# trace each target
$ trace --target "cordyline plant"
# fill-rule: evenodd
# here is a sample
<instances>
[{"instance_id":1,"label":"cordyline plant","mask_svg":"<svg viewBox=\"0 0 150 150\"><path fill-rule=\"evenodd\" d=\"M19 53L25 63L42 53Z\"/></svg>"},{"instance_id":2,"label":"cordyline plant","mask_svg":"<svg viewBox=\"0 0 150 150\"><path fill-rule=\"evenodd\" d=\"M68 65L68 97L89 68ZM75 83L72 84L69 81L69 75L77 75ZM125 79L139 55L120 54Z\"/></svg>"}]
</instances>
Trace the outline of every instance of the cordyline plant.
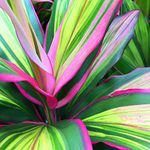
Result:
<instances>
[{"instance_id":1,"label":"cordyline plant","mask_svg":"<svg viewBox=\"0 0 150 150\"><path fill-rule=\"evenodd\" d=\"M122 54L124 49L132 37L138 19L139 11L135 10L129 11L123 15L118 16L122 5L122 0L55 0L52 5L52 12L50 20L44 33L39 21L31 0L0 0L0 150L26 150L30 149L51 150L92 150L92 144L102 142L117 149L150 150L150 69L146 68L137 69L128 74L119 76L114 76L108 79L104 80L104 76L114 65L118 61ZM37 1L42 3L42 0Z\"/></svg>"}]
</instances>

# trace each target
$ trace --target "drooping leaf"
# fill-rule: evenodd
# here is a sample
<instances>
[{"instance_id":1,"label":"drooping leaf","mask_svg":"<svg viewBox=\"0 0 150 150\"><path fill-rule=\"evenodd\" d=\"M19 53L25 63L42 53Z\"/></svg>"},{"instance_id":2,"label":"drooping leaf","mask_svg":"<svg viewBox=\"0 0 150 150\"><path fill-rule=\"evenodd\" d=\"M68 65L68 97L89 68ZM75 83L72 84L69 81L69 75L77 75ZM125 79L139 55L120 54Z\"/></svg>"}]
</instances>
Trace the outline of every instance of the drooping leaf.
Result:
<instances>
[{"instance_id":1,"label":"drooping leaf","mask_svg":"<svg viewBox=\"0 0 150 150\"><path fill-rule=\"evenodd\" d=\"M14 64L10 62L6 61L2 59L0 59L0 82L12 82L16 83L17 87L22 94L28 99L32 102L39 105L43 105L40 103L44 101L38 101L41 100L45 100L41 98L37 99L31 96L32 94L36 93L37 97L38 96L42 94L43 96L41 97L45 97L47 100L50 107L52 107L56 106L57 102L56 98L55 98L49 93L40 88L37 82L34 78L31 77L20 69ZM30 95L29 93L33 90L30 89L24 90L25 87L26 89L28 84L30 84L32 89L36 90L36 92L34 92ZM24 81L28 83L22 83L23 88L18 84L15 82L21 82ZM28 90L32 90L29 92L28 94ZM38 93L39 92L41 93Z\"/></svg>"},{"instance_id":2,"label":"drooping leaf","mask_svg":"<svg viewBox=\"0 0 150 150\"><path fill-rule=\"evenodd\" d=\"M129 149L144 150L149 150L150 146L150 122L149 118L150 112L150 94L142 94L136 93L138 94L123 95L117 96L101 101L101 100L96 103L94 103L81 112L78 116L78 118L84 119L83 120L87 127L92 141L97 141L108 142L125 147Z\"/></svg>"},{"instance_id":3,"label":"drooping leaf","mask_svg":"<svg viewBox=\"0 0 150 150\"><path fill-rule=\"evenodd\" d=\"M5 60L0 59L0 81L3 82L16 82L24 80L26 80L18 74L16 74L18 73L14 71L8 64L3 61Z\"/></svg>"},{"instance_id":4,"label":"drooping leaf","mask_svg":"<svg viewBox=\"0 0 150 150\"><path fill-rule=\"evenodd\" d=\"M79 96L78 102L73 108L72 106L70 110L69 108L70 107L69 105L66 109L66 113L71 114L75 114L81 110L89 104L93 102L98 99L102 99L106 97L110 97L116 95L133 93L137 93L139 92L144 93L142 92L149 93L150 91L150 83L149 85L150 79L150 68L139 68L141 69L136 69L136 70L128 74L119 76L114 76L108 79L98 86L89 92L86 96L80 97ZM68 108L69 110L67 110Z\"/></svg>"},{"instance_id":5,"label":"drooping leaf","mask_svg":"<svg viewBox=\"0 0 150 150\"><path fill-rule=\"evenodd\" d=\"M76 149L85 150L92 150L91 143L87 133L86 128L82 122L83 121L77 120L73 120L75 121L65 121L56 125L57 126L47 126L43 124L43 125L39 123L39 125L35 123L36 124L21 124L13 125L1 128L0 129L0 148L3 149L19 149L17 150L24 149L22 150L31 149L37 150L38 149L42 149L59 150L57 149L65 150L69 149L70 150L78 150ZM76 134L72 134L73 131Z\"/></svg>"}]
</instances>

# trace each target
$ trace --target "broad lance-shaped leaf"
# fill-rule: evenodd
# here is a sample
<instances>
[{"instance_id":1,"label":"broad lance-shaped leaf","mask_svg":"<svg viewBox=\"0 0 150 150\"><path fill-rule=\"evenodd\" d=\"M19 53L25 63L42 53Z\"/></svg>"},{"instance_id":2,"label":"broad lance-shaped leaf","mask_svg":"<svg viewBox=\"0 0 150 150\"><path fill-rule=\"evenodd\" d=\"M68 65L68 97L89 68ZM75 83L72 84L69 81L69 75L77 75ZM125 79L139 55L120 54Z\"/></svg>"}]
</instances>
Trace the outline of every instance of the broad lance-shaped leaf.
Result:
<instances>
[{"instance_id":1,"label":"broad lance-shaped leaf","mask_svg":"<svg viewBox=\"0 0 150 150\"><path fill-rule=\"evenodd\" d=\"M150 28L148 23L145 17L141 12L139 16L139 20L138 21L135 29L133 38L130 42L126 48L124 53L122 57L116 65L117 69L123 73L127 73L131 71L136 68L147 66L149 66L150 64L150 51L149 53L150 47L149 39L150 35ZM128 10L140 9L139 6L132 1L130 0L124 0L124 2L121 9L121 14L125 14L123 13L130 11ZM128 65L128 67L124 67L127 65ZM144 3L146 3L145 1Z\"/></svg>"},{"instance_id":2,"label":"broad lance-shaped leaf","mask_svg":"<svg viewBox=\"0 0 150 150\"><path fill-rule=\"evenodd\" d=\"M15 28L17 36L22 47L25 52L29 57L34 64L38 66L38 67L46 72L47 72L52 74L52 70L50 62L44 50L41 46L37 39L36 38L34 31L32 34L35 39L37 42L36 45L37 47L38 45L38 49L35 49L34 49L32 44L31 44L25 31L21 24L16 17L12 11L8 4L5 0L2 0L0 4L0 8L4 9L6 11L10 18ZM37 52L35 51L37 50ZM38 56L39 55L41 56Z\"/></svg>"},{"instance_id":3,"label":"broad lance-shaped leaf","mask_svg":"<svg viewBox=\"0 0 150 150\"><path fill-rule=\"evenodd\" d=\"M98 142L102 141L103 142L110 142L114 144L129 148L129 149L144 150L149 150L150 146L150 118L149 120L150 112L150 93L148 94L142 94L136 93L138 94L123 95L110 98L107 99L102 101L100 100L92 104L77 116L77 118L82 118L87 127L92 141Z\"/></svg>"},{"instance_id":4,"label":"broad lance-shaped leaf","mask_svg":"<svg viewBox=\"0 0 150 150\"><path fill-rule=\"evenodd\" d=\"M24 80L24 78L20 76L9 66L2 60L0 58L0 81L3 82L16 82Z\"/></svg>"},{"instance_id":5,"label":"broad lance-shaped leaf","mask_svg":"<svg viewBox=\"0 0 150 150\"><path fill-rule=\"evenodd\" d=\"M6 127L0 128L0 148L3 149L12 149L21 150L19 149L25 150L29 149L36 150L41 150L45 149L54 150L92 150L92 145L85 126L82 121L78 120L74 120L70 121L66 121L58 123L56 126L49 126L42 124L37 123L33 124L22 124L10 125ZM71 134L74 132L76 134ZM76 140L71 140L71 139L75 139Z\"/></svg>"},{"instance_id":6,"label":"broad lance-shaped leaf","mask_svg":"<svg viewBox=\"0 0 150 150\"><path fill-rule=\"evenodd\" d=\"M133 34L134 28L137 22L139 11L131 11L124 15L124 16L116 18L111 25L104 39L104 41L102 45L102 48L100 53L93 64L91 73L90 74L84 86L86 87L90 86L90 88L96 85L101 78L105 75L108 70L109 69L117 62L122 53L124 49L124 48L131 38Z\"/></svg>"},{"instance_id":7,"label":"broad lance-shaped leaf","mask_svg":"<svg viewBox=\"0 0 150 150\"><path fill-rule=\"evenodd\" d=\"M41 24L36 13L33 5L31 0L24 0L23 2L24 8L26 12L27 17L28 16L31 26L32 26L35 33L37 37L41 44L42 45L43 45L44 39L44 32Z\"/></svg>"},{"instance_id":8,"label":"broad lance-shaped leaf","mask_svg":"<svg viewBox=\"0 0 150 150\"><path fill-rule=\"evenodd\" d=\"M1 4L0 2L0 6L4 8L9 14L11 16L9 19L8 15L4 12L2 10L2 13L5 13L5 14L8 19L2 18L5 23L6 24L10 24L12 25L11 28L13 28L14 32L14 39L18 40L17 39L15 32L15 30L16 28L17 35L19 38L20 43L21 41L21 46L19 45L20 47L22 46L25 53L27 53L32 63L32 71L33 71L38 82L40 87L41 88L46 91L50 93L53 91L55 81L53 76L52 74L52 70L50 62L44 50L41 46L38 40L34 34L33 32L33 35L37 42L38 43L34 42L38 45L39 54L38 51L39 57L36 53L32 48L28 40L29 40L26 36L24 30L21 25L15 17L13 13L6 2L4 1L3 0ZM9 56L9 60L13 62L15 61L15 63L18 66L23 70L25 71L26 68L21 66L22 64L20 63L24 63L25 65L26 60L25 60L21 57L22 55L20 57L16 57L18 56L18 51L20 49L16 49L16 47L13 43L13 39L9 38L12 36L7 36L7 34L2 30L4 38L4 40L9 41L11 41L11 43L9 42L8 44L12 45L12 49L13 47L12 51L5 42L4 44L9 48L5 49L3 47L2 51L3 50L2 52L4 52L8 49L9 50L7 55ZM14 28L10 19L11 17L12 20L14 24L15 28L14 30ZM19 52L20 54L21 52L24 54L21 49ZM19 4L20 8L22 4L19 3L20 5ZM11 34L9 31L8 27L7 29L10 34ZM17 60L20 62L16 62ZM18 5L18 0L17 3ZM20 0L19 2L21 2ZM32 28L31 26L30 28ZM10 55L11 53L11 57ZM9 20L9 23L8 22ZM49 86L50 85L52 86Z\"/></svg>"},{"instance_id":9,"label":"broad lance-shaped leaf","mask_svg":"<svg viewBox=\"0 0 150 150\"><path fill-rule=\"evenodd\" d=\"M33 71L32 73L31 65L21 46L17 38L15 30L13 25L10 19L6 13L1 9L0 10L0 24L1 22L0 31L0 57L8 60L14 63L23 70L27 73L33 76Z\"/></svg>"},{"instance_id":10,"label":"broad lance-shaped leaf","mask_svg":"<svg viewBox=\"0 0 150 150\"><path fill-rule=\"evenodd\" d=\"M100 99L102 100L106 98L107 97L124 94L139 93L150 93L150 68L139 68L141 69L136 69L136 70L128 74L119 76L113 76L105 81L101 84L92 90L87 95L83 97L79 97L78 102L77 100L76 105L74 104L70 110L69 107L70 107L69 105L66 109L67 112L65 112L72 115L74 115L83 109L89 104L93 102L98 99ZM69 110L68 111L67 110L68 108Z\"/></svg>"},{"instance_id":11,"label":"broad lance-shaped leaf","mask_svg":"<svg viewBox=\"0 0 150 150\"><path fill-rule=\"evenodd\" d=\"M134 28L138 18L139 11L131 11L122 16L116 18L109 27L104 39L101 50L99 54L93 64L91 68L91 72L88 77L86 81L70 105L68 105L68 110L72 108L72 106L76 104L80 99L81 97L85 97L85 96L92 88L96 86L96 85L102 78L111 67L118 61L122 54L125 47L131 38L133 34Z\"/></svg>"},{"instance_id":12,"label":"broad lance-shaped leaf","mask_svg":"<svg viewBox=\"0 0 150 150\"><path fill-rule=\"evenodd\" d=\"M122 1L121 0L111 1L113 0L101 1L97 0L93 2L84 0L80 3L76 0L71 2L71 4L65 16L63 21L62 26L59 27L60 36L57 35L58 38L54 38L52 45L49 52L49 56L51 61L54 68L55 76L57 78L57 82L56 89L54 93L54 95L60 90L62 86L66 84L67 82L73 78L80 68L85 60L90 54L90 53L94 51L100 43L111 20L116 13L120 7L119 7ZM57 49L57 45L58 43L58 47Z\"/></svg>"},{"instance_id":13,"label":"broad lance-shaped leaf","mask_svg":"<svg viewBox=\"0 0 150 150\"><path fill-rule=\"evenodd\" d=\"M19 122L27 120L31 120L38 121L38 116L36 116L36 111L35 113L34 108L32 104L26 98L22 96L15 85L11 83L4 83L0 82L0 116L0 123L1 121L6 122Z\"/></svg>"},{"instance_id":14,"label":"broad lance-shaped leaf","mask_svg":"<svg viewBox=\"0 0 150 150\"><path fill-rule=\"evenodd\" d=\"M74 97L78 92L86 80L90 72L90 69L91 65L95 58L99 49L98 47L97 49L93 50L95 51L91 53L85 61L80 69L73 79L66 84L59 92L57 95L58 103L57 108L61 107L69 103Z\"/></svg>"},{"instance_id":15,"label":"broad lance-shaped leaf","mask_svg":"<svg viewBox=\"0 0 150 150\"><path fill-rule=\"evenodd\" d=\"M41 60L43 66L47 68L47 70L43 70L43 68L42 67L38 68L34 65L32 65L33 70L35 74L36 78L39 83L41 87L46 89L43 89L51 93L53 90L54 85L52 83L51 86L48 90L48 86L46 85L50 85L50 83L54 82L54 79L52 75L52 70L50 62L44 50L41 45L42 43L43 45L43 39L42 35L37 35L35 34L38 33L40 34L40 32L38 32L39 25L35 23L39 22L36 15L34 11L35 11L30 0L23 1L17 0L13 0L15 1L9 1L13 11L13 14L11 11L7 3L3 2L2 5L5 11L6 10L13 22L19 39L22 46L25 51L27 50L27 48L32 50L35 51L35 55L39 56L36 58ZM15 14L23 30L26 32L24 36L25 36L27 37L27 41L23 39L26 38L22 36L24 33L18 34L18 32L17 32L20 27L14 15ZM41 76L43 76L45 77L41 79ZM29 47L27 47L28 44Z\"/></svg>"},{"instance_id":16,"label":"broad lance-shaped leaf","mask_svg":"<svg viewBox=\"0 0 150 150\"><path fill-rule=\"evenodd\" d=\"M67 10L68 10L69 2L70 4L71 0L57 0L55 1L54 2L52 8L52 12L50 20L48 24L47 24L45 37L44 40L44 47L47 53L48 51L49 53L50 46L54 37L54 36L60 25L65 15Z\"/></svg>"},{"instance_id":17,"label":"broad lance-shaped leaf","mask_svg":"<svg viewBox=\"0 0 150 150\"><path fill-rule=\"evenodd\" d=\"M23 23L23 28L25 28L26 33L30 36L32 37L31 30L31 25L37 37L41 44L43 44L44 34L44 32L41 25L37 15L35 11L31 0L16 0L10 1L12 0L7 0L10 6L17 17L21 23L22 25Z\"/></svg>"}]
</instances>

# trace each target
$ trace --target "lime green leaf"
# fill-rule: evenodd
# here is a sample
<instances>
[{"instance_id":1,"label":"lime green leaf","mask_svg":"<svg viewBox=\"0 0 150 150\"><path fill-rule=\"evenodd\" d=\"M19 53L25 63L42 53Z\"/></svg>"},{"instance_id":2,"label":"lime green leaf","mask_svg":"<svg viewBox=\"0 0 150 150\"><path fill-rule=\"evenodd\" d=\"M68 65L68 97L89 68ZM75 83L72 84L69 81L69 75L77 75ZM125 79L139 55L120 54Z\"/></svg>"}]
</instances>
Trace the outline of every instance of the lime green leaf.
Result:
<instances>
[{"instance_id":1,"label":"lime green leaf","mask_svg":"<svg viewBox=\"0 0 150 150\"><path fill-rule=\"evenodd\" d=\"M35 33L37 37L41 44L43 44L44 35L43 34L43 30L38 18L38 16L37 16L32 3L31 0L16 0L10 1L12 0L7 0L14 13L21 23L28 34L29 37L32 36L31 33L33 31L29 31L32 30L32 28Z\"/></svg>"},{"instance_id":2,"label":"lime green leaf","mask_svg":"<svg viewBox=\"0 0 150 150\"><path fill-rule=\"evenodd\" d=\"M44 38L44 32L42 28L42 25L41 25L37 15L36 14L35 9L34 11L34 7L31 0L23 0L22 2L27 16L29 20L28 20L33 28L34 31L38 39L43 46Z\"/></svg>"},{"instance_id":3,"label":"lime green leaf","mask_svg":"<svg viewBox=\"0 0 150 150\"><path fill-rule=\"evenodd\" d=\"M116 18L112 23L106 35L102 44L102 48L100 53L94 62L92 68L92 70L83 88L84 90L85 86L87 89L89 85L91 88L97 84L111 67L117 62L123 51L126 45L132 37L134 28L137 21L139 12L137 11L131 11L133 12L128 12L128 13L121 17Z\"/></svg>"},{"instance_id":4,"label":"lime green leaf","mask_svg":"<svg viewBox=\"0 0 150 150\"><path fill-rule=\"evenodd\" d=\"M100 101L96 103L91 104L88 108L82 111L78 116L78 117L82 118L88 129L90 135L93 141L97 141L110 142L130 149L143 150L149 150L150 146L150 121L149 117L150 113L150 94L132 94L130 95L123 95L106 99L107 100Z\"/></svg>"},{"instance_id":5,"label":"lime green leaf","mask_svg":"<svg viewBox=\"0 0 150 150\"><path fill-rule=\"evenodd\" d=\"M103 78L106 73L118 60L121 56L125 47L131 38L133 34L134 28L137 21L139 12L137 11L131 11L122 16L118 17L113 21L108 30L103 41L101 50L99 54L92 65L90 74L89 75L86 81L78 93L75 97L73 101L68 107L70 109L72 109L72 105L73 105L78 102L77 101L81 100L80 97L84 98L90 90L96 86L99 81Z\"/></svg>"},{"instance_id":6,"label":"lime green leaf","mask_svg":"<svg viewBox=\"0 0 150 150\"><path fill-rule=\"evenodd\" d=\"M35 34L35 32L33 32L31 33L33 36L33 40L31 39L32 37L28 36L28 32L30 34L30 32L26 31L23 26L21 22L19 22L19 21L16 17L11 9L8 4L7 1L3 0L2 1L0 4L0 7L5 10L8 14L13 24L15 28L17 36L22 47L25 52L32 61L34 67L32 67L34 71L37 78L39 74L37 76L37 70L40 70L39 73L42 69L43 72L44 70L46 75L46 73L50 73L51 75L52 69L50 63L50 62L46 53L42 47ZM33 41L37 41L34 44ZM18 1L18 3L22 1ZM24 19L22 21L26 18L24 16ZM19 6L18 8L20 8ZM24 15L24 12L23 13Z\"/></svg>"},{"instance_id":7,"label":"lime green leaf","mask_svg":"<svg viewBox=\"0 0 150 150\"><path fill-rule=\"evenodd\" d=\"M9 22L8 24L11 24L12 26L14 28L13 26L14 24L15 27L14 32L16 32L17 35L23 49L32 61L32 69L34 73L36 79L39 84L40 88L43 88L44 85L45 90L48 90L50 93L50 90L53 90L52 84L51 87L48 87L49 82L54 82L54 79L52 75L52 70L50 62L46 53L39 42L33 30L33 33L32 31L33 38L35 41L35 43L32 43L30 39L27 38L27 33L30 33L31 31L26 33L23 27L23 24L21 27L21 24L14 15L7 3L6 1L2 1L2 3L0 3L0 5L9 15L9 16L2 10L1 9L2 13L6 14L7 19L8 17ZM21 55L19 56L18 54L20 53L14 44L14 55L12 52L13 58L12 57L10 61L13 62L12 60L16 61L22 59L22 61L21 63L25 63L27 61L23 59ZM11 43L15 42L14 39L9 39L9 37L6 33L4 39L12 41L8 44L11 45L12 45ZM22 1L17 1L15 4L19 5L18 9L20 10L22 5L21 2ZM18 61L16 65L19 67L22 67ZM23 22L26 22L26 17L23 18L25 19L22 19ZM24 66L23 66L24 68L20 68L24 71L26 71ZM11 49L9 50L8 48L9 52L10 53L11 53ZM23 11L22 13L24 14L25 12ZM34 47L35 45L36 49L32 47ZM8 27L8 31L10 32L9 29ZM13 25L12 25L12 22L13 22ZM30 30L32 28L31 26ZM42 77L45 76L45 78ZM11 18L12 20L9 19ZM3 32L5 33L4 30ZM6 23L7 25L7 21ZM17 64L19 63L19 65ZM33 76L32 74L31 76ZM48 89L46 88L50 88Z\"/></svg>"},{"instance_id":8,"label":"lime green leaf","mask_svg":"<svg viewBox=\"0 0 150 150\"><path fill-rule=\"evenodd\" d=\"M17 38L17 36L13 25L8 15L1 9L0 10L0 20L1 24L0 29L0 57L8 60L12 62L27 73L33 76L33 74L29 60L25 54Z\"/></svg>"},{"instance_id":9,"label":"lime green leaf","mask_svg":"<svg viewBox=\"0 0 150 150\"><path fill-rule=\"evenodd\" d=\"M93 2L84 0L80 3L79 4L77 0L71 2L71 4L64 18L63 22L59 28L56 33L48 54L54 68L54 73L58 83L55 90L54 94L56 94L61 88L64 85L70 80L73 78L80 68L88 56L98 47L102 40L104 36L106 30L113 17L116 13L120 7L119 7L122 1L120 0L114 1L110 0L103 2L105 1L99 1L97 0ZM69 76L67 75L70 74Z\"/></svg>"},{"instance_id":10,"label":"lime green leaf","mask_svg":"<svg viewBox=\"0 0 150 150\"><path fill-rule=\"evenodd\" d=\"M68 0L57 0L55 1L54 2L52 8L52 12L50 20L47 26L45 38L44 45L47 52L49 52L50 46L54 37L54 36L60 25L65 15L69 5L69 3L72 1Z\"/></svg>"},{"instance_id":11,"label":"lime green leaf","mask_svg":"<svg viewBox=\"0 0 150 150\"><path fill-rule=\"evenodd\" d=\"M3 149L12 149L21 150L19 149L25 150L29 149L40 150L46 149L53 150L92 150L91 143L88 143L90 140L87 138L89 141L84 141L87 140L83 138L86 138L81 134L84 134L82 129L78 123L79 119L74 121L65 121L60 123L55 126L49 126L42 124L38 123L38 122L34 124L21 124L11 125L1 128L0 129L0 148ZM76 134L71 134L74 133Z\"/></svg>"}]
</instances>

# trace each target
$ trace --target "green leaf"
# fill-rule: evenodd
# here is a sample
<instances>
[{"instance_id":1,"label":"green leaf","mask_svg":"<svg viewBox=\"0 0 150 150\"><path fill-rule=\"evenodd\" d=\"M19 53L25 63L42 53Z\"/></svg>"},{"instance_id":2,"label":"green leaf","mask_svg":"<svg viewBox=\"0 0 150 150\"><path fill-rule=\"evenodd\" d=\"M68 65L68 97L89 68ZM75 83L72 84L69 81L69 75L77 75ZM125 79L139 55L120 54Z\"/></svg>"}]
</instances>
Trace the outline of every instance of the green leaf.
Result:
<instances>
[{"instance_id":1,"label":"green leaf","mask_svg":"<svg viewBox=\"0 0 150 150\"><path fill-rule=\"evenodd\" d=\"M12 23L14 26L17 36L22 47L26 54L31 59L32 65L32 69L33 69L37 79L39 78L39 74L43 71L44 71L46 75L46 73L51 73L52 71L52 70L48 57L45 52L36 36L34 31L32 29L32 26L28 26L28 22L26 22L26 17L25 12L21 9L22 7L21 1L16 1L18 2L14 4L20 5L17 8L21 11L20 13L22 14L22 18L19 20L15 15L6 1L3 0L0 4L1 9L2 13L6 13L7 12L9 20L11 20L10 23L11 23L12 20ZM29 30L28 29L28 28L31 29L31 31ZM39 71L37 74L37 70Z\"/></svg>"},{"instance_id":2,"label":"green leaf","mask_svg":"<svg viewBox=\"0 0 150 150\"><path fill-rule=\"evenodd\" d=\"M142 13L140 13L139 19L136 26L133 39L130 42L126 48L124 53L122 57L116 66L119 71L123 73L127 73L133 70L133 69L150 65L150 45L149 41L150 35L150 28L148 23L146 19ZM122 6L121 13L122 14L129 11L129 10L140 9L139 6L130 0L124 0L124 2ZM147 2L143 2L144 5Z\"/></svg>"},{"instance_id":3,"label":"green leaf","mask_svg":"<svg viewBox=\"0 0 150 150\"><path fill-rule=\"evenodd\" d=\"M150 121L149 117L150 113L150 94L140 94L136 93L138 94L124 95L118 96L106 99L106 100L101 101L101 100L96 103L94 103L84 110L76 117L81 118L82 118L87 127L92 140L93 141L97 141L110 142L114 144L129 148L129 149L144 150L149 150L150 146Z\"/></svg>"},{"instance_id":4,"label":"green leaf","mask_svg":"<svg viewBox=\"0 0 150 150\"><path fill-rule=\"evenodd\" d=\"M44 43L45 41L45 48L47 52L49 52L50 46L54 37L54 36L60 25L65 15L67 10L68 10L68 5L69 7L70 0L57 0L55 1L54 2L52 8L52 12L50 20L47 26L46 33L46 37Z\"/></svg>"},{"instance_id":5,"label":"green leaf","mask_svg":"<svg viewBox=\"0 0 150 150\"><path fill-rule=\"evenodd\" d=\"M30 62L20 44L17 38L16 32L14 27L8 15L1 9L0 10L0 23L1 21L0 30L0 57L8 60L14 63L15 64L27 73L33 76L33 72L32 71Z\"/></svg>"},{"instance_id":6,"label":"green leaf","mask_svg":"<svg viewBox=\"0 0 150 150\"><path fill-rule=\"evenodd\" d=\"M38 16L36 14L31 0L22 0L20 1L16 0L10 1L12 0L7 0L11 8L16 16L23 26L25 29L27 33L28 31L28 36L32 36L30 32L35 32L36 35L41 44L43 44L44 37L43 32L43 30L38 18ZM29 31L32 30L34 31Z\"/></svg>"},{"instance_id":7,"label":"green leaf","mask_svg":"<svg viewBox=\"0 0 150 150\"><path fill-rule=\"evenodd\" d=\"M147 17L149 17L150 15L150 1L149 0L145 0L143 3L143 0L136 0L136 2L142 10Z\"/></svg>"},{"instance_id":8,"label":"green leaf","mask_svg":"<svg viewBox=\"0 0 150 150\"><path fill-rule=\"evenodd\" d=\"M85 97L89 91L97 85L107 72L118 60L121 56L125 47L131 38L133 34L134 28L138 18L138 11L131 11L122 16L118 17L115 19L114 20L108 29L108 30L103 41L101 50L99 54L92 65L90 74L89 75L86 81L78 93L75 97L72 102L68 107L70 107L67 109L71 109L73 105L75 105L80 99L80 97Z\"/></svg>"},{"instance_id":9,"label":"green leaf","mask_svg":"<svg viewBox=\"0 0 150 150\"><path fill-rule=\"evenodd\" d=\"M28 23L29 21L37 37L41 44L42 45L43 45L44 39L44 32L41 25L37 15L34 9L34 7L31 1L32 0L23 0L22 2L27 16L28 18Z\"/></svg>"},{"instance_id":10,"label":"green leaf","mask_svg":"<svg viewBox=\"0 0 150 150\"><path fill-rule=\"evenodd\" d=\"M110 0L103 2L105 1L99 1L97 0L93 2L84 0L80 3L76 0L71 3L67 12L63 20L63 22L56 34L53 41L49 52L49 56L51 61L54 68L55 77L57 78L58 82L57 88L55 92L56 93L57 93L62 85L66 84L70 79L74 77L74 73L78 71L85 60L89 55L89 54L93 52L95 48L97 48L101 42L105 33L106 29L119 8L120 4L121 4L121 0L114 1ZM64 75L69 73L71 73L70 77L67 78ZM65 83L62 83L63 79ZM65 80L62 78L66 78L66 79ZM75 68L72 70L70 69Z\"/></svg>"},{"instance_id":11,"label":"green leaf","mask_svg":"<svg viewBox=\"0 0 150 150\"><path fill-rule=\"evenodd\" d=\"M35 120L33 121L39 120L38 117L35 112L33 105L24 97L23 97L17 89L17 88L14 84L10 83L4 83L0 82L0 112L1 110L0 116L0 120L8 122L18 122L28 120Z\"/></svg>"},{"instance_id":12,"label":"green leaf","mask_svg":"<svg viewBox=\"0 0 150 150\"><path fill-rule=\"evenodd\" d=\"M84 143L85 141L82 130L78 124L79 123L76 123L77 120L73 121L65 121L60 123L55 126L40 125L40 123L34 124L21 124L11 125L1 128L0 129L0 148L3 149L10 149L21 150L19 149L25 150L29 149L40 150L46 149L53 150L92 150L91 145L88 148L88 143ZM71 133L76 133L74 134Z\"/></svg>"},{"instance_id":13,"label":"green leaf","mask_svg":"<svg viewBox=\"0 0 150 150\"><path fill-rule=\"evenodd\" d=\"M146 92L150 92L150 68L140 68L128 74L124 75L117 76L113 76L106 80L98 86L91 90L87 95L79 97L76 102L76 106L74 103L75 106L71 107L71 109L69 108L70 106L67 107L65 112L67 113L65 114L73 115L77 113L84 108L89 104L97 100L98 99L102 99L107 96L108 97L112 97L110 96L128 93L141 92L141 93Z\"/></svg>"}]
</instances>

